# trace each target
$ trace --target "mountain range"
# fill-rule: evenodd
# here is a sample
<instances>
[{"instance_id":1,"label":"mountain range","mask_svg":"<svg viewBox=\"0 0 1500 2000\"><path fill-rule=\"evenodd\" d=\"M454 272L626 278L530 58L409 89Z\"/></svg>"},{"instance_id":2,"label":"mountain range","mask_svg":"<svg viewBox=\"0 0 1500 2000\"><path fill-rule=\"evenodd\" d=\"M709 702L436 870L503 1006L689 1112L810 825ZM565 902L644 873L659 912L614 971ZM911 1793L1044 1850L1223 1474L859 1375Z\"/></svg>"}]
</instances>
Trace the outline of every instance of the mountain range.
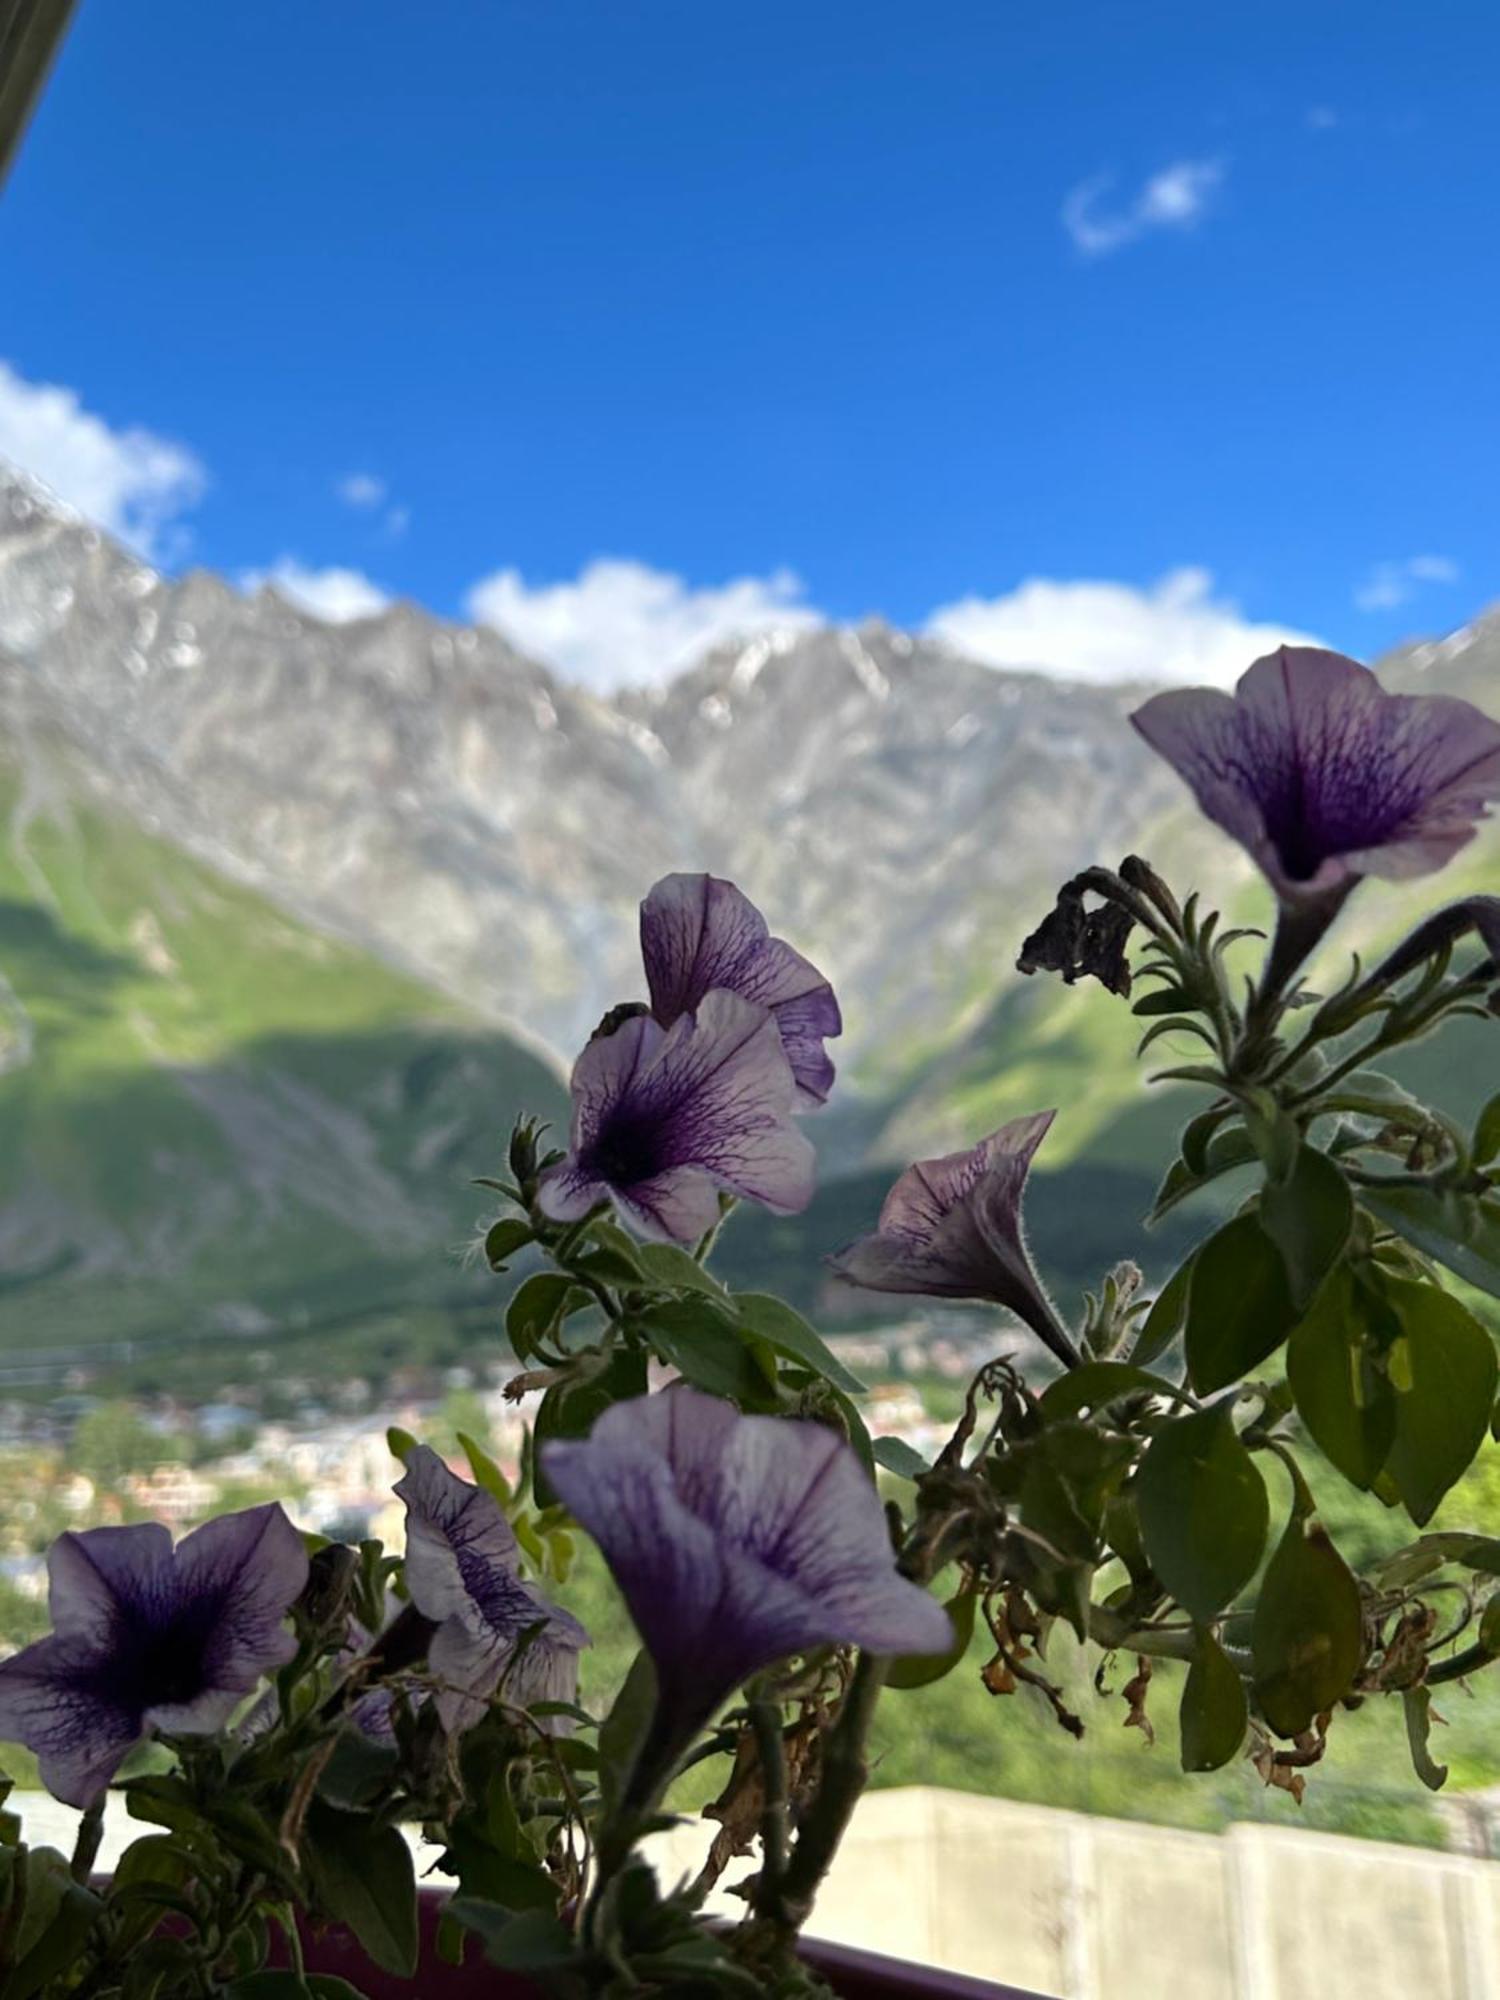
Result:
<instances>
[{"instance_id":1,"label":"mountain range","mask_svg":"<svg viewBox=\"0 0 1500 2000\"><path fill-rule=\"evenodd\" d=\"M405 603L357 623L326 625L266 588L247 596L209 572L161 575L16 474L0 478L0 1339L16 1378L57 1351L131 1341L132 1356L248 1337L316 1347L334 1327L357 1326L375 1358L457 1350L473 1325L494 1320L494 1290L453 1256L481 1210L465 1179L494 1168L509 1118L522 1102L556 1115L567 1063L605 1007L641 990L633 906L667 869L702 866L735 879L835 980L847 1017L837 1101L816 1123L827 1193L809 1218L747 1231L735 1253L749 1264L809 1262L876 1196L888 1162L966 1141L1013 1111L1064 1104L1048 1153L1058 1186L1038 1189L1038 1235L1067 1279L1114 1241L1077 1225L1143 1195L1177 1103L1144 1097L1131 1062L1133 1023L1104 996L1015 978L1016 948L1068 874L1136 848L1254 921L1265 901L1242 858L1202 822L1126 721L1144 690L999 671L884 625L763 633L715 650L667 684L605 700L568 684L488 630L450 626ZM1389 685L1457 692L1493 707L1500 682L1500 616L1382 662ZM1394 929L1435 890L1356 898L1347 928L1354 944ZM1498 847L1490 831L1446 875L1443 892L1493 879Z\"/></svg>"}]
</instances>

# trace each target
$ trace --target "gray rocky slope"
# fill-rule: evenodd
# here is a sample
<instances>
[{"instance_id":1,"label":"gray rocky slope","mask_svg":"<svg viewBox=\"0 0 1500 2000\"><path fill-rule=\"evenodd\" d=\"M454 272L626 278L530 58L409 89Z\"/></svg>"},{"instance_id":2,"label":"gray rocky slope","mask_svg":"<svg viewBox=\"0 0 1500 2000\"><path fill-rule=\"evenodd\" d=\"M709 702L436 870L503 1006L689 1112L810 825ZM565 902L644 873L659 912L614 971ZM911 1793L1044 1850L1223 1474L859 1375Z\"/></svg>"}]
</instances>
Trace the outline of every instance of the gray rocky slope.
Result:
<instances>
[{"instance_id":1,"label":"gray rocky slope","mask_svg":"<svg viewBox=\"0 0 1500 2000\"><path fill-rule=\"evenodd\" d=\"M985 667L883 625L763 635L715 651L665 687L603 701L564 683L490 632L445 624L406 603L356 624L322 624L266 589L248 596L202 570L170 580L15 478L0 481L0 648L13 662L0 684L0 726L14 744L39 727L69 737L101 790L143 822L302 915L358 940L567 1058L605 1005L638 989L632 907L650 881L670 867L706 867L733 877L835 976L845 1003L854 1073L877 1082L963 1030L1005 983L1018 938L1065 875L1134 841L1181 806L1181 788L1125 725L1140 689L1090 687ZM1491 616L1445 642L1408 648L1388 663L1391 680L1492 699L1500 656L1500 621Z\"/></svg>"}]
</instances>

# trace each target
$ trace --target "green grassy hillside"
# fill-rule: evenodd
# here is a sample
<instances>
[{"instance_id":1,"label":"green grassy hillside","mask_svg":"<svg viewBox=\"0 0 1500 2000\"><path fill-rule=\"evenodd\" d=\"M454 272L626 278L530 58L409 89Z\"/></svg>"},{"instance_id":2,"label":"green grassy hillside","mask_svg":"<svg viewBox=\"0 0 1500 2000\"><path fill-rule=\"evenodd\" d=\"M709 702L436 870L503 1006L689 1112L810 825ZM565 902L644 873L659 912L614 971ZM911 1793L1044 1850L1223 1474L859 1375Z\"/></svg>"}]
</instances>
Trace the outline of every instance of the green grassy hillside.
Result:
<instances>
[{"instance_id":1,"label":"green grassy hillside","mask_svg":"<svg viewBox=\"0 0 1500 2000\"><path fill-rule=\"evenodd\" d=\"M562 1091L549 1068L457 1006L351 945L314 933L163 841L92 803L60 752L41 759L30 745L27 769L0 765L0 1357L124 1341L172 1352L174 1384L202 1349L205 1381L223 1372L211 1349L254 1334L318 1351L337 1332L339 1365L358 1366L370 1342L399 1354L438 1349L477 1310L494 1318L493 1282L463 1266L457 1252L482 1206L466 1183L495 1165L517 1108L558 1109Z\"/></svg>"}]
</instances>

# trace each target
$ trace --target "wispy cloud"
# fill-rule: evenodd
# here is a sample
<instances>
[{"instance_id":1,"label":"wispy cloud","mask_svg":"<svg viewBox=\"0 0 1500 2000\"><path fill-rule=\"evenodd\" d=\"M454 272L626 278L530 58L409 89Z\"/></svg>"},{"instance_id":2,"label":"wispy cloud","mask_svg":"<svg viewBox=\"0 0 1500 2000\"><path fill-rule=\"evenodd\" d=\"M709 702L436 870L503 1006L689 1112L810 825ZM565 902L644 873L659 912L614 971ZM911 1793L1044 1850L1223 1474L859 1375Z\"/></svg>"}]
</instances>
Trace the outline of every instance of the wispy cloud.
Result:
<instances>
[{"instance_id":1,"label":"wispy cloud","mask_svg":"<svg viewBox=\"0 0 1500 2000\"><path fill-rule=\"evenodd\" d=\"M406 532L411 520L411 509L408 505L391 503L390 483L383 477L368 471L355 471L345 475L335 482L334 490L340 500L353 510L367 514L382 514L380 525L386 538L392 541L400 539Z\"/></svg>"},{"instance_id":2,"label":"wispy cloud","mask_svg":"<svg viewBox=\"0 0 1500 2000\"><path fill-rule=\"evenodd\" d=\"M1254 659L1284 643L1308 643L1308 637L1287 626L1247 621L1234 602L1215 595L1213 575L1201 568L1183 566L1146 588L1116 581L1028 578L1011 592L991 598L972 596L936 609L925 630L970 657L998 667L1028 668L1091 683L1138 681L1229 686Z\"/></svg>"},{"instance_id":3,"label":"wispy cloud","mask_svg":"<svg viewBox=\"0 0 1500 2000\"><path fill-rule=\"evenodd\" d=\"M117 429L84 407L78 392L65 386L29 382L0 360L0 455L50 488L57 497L149 558L162 555L181 516L199 500L207 482L204 466L191 450L138 425Z\"/></svg>"},{"instance_id":4,"label":"wispy cloud","mask_svg":"<svg viewBox=\"0 0 1500 2000\"><path fill-rule=\"evenodd\" d=\"M692 586L682 577L629 559L599 559L588 564L574 580L529 584L518 569L507 568L479 581L467 595L468 613L475 621L495 628L523 650L550 662L570 678L600 691L663 680L688 665L716 643L775 627L808 627L824 621L808 602L802 580L785 569L764 577L745 576L710 586Z\"/></svg>"},{"instance_id":5,"label":"wispy cloud","mask_svg":"<svg viewBox=\"0 0 1500 2000\"><path fill-rule=\"evenodd\" d=\"M1449 585L1458 581L1461 573L1458 564L1446 556L1428 554L1376 563L1354 591L1354 603L1359 610L1371 612L1395 608L1408 602L1427 586Z\"/></svg>"},{"instance_id":6,"label":"wispy cloud","mask_svg":"<svg viewBox=\"0 0 1500 2000\"><path fill-rule=\"evenodd\" d=\"M1074 187L1063 202L1061 220L1076 248L1089 258L1112 254L1159 230L1190 230L1204 217L1225 177L1224 163L1216 159L1185 159L1172 163L1145 181L1133 196L1115 197L1116 177L1110 173L1094 177Z\"/></svg>"},{"instance_id":7,"label":"wispy cloud","mask_svg":"<svg viewBox=\"0 0 1500 2000\"><path fill-rule=\"evenodd\" d=\"M1339 113L1332 107L1325 104L1310 106L1304 114L1304 124L1307 130L1315 132L1326 132L1336 129L1341 123Z\"/></svg>"},{"instance_id":8,"label":"wispy cloud","mask_svg":"<svg viewBox=\"0 0 1500 2000\"><path fill-rule=\"evenodd\" d=\"M295 605L315 617L331 623L342 623L376 615L390 604L390 596L361 571L341 566L313 568L288 555L280 557L268 570L242 572L240 586L249 592L269 585Z\"/></svg>"},{"instance_id":9,"label":"wispy cloud","mask_svg":"<svg viewBox=\"0 0 1500 2000\"><path fill-rule=\"evenodd\" d=\"M381 506L388 496L388 484L382 477L366 471L354 471L340 478L335 485L336 495L349 507L364 511L371 511Z\"/></svg>"}]
</instances>

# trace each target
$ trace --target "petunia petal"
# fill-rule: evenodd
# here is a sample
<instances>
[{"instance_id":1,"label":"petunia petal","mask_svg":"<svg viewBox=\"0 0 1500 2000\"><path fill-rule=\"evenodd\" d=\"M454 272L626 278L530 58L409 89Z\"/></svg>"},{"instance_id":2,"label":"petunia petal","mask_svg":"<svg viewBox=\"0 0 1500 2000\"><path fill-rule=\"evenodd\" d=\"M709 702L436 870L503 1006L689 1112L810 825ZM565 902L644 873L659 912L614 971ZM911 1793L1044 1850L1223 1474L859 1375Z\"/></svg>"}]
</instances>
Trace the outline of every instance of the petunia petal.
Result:
<instances>
[{"instance_id":1,"label":"petunia petal","mask_svg":"<svg viewBox=\"0 0 1500 2000\"><path fill-rule=\"evenodd\" d=\"M642 1104L662 1122L665 1165L699 1167L725 1188L747 1196L781 1214L805 1208L813 1190L814 1148L791 1118L796 1087L773 1018L761 1007L723 988L710 991L693 1016L683 1016L668 1033L642 1082Z\"/></svg>"},{"instance_id":2,"label":"petunia petal","mask_svg":"<svg viewBox=\"0 0 1500 2000\"><path fill-rule=\"evenodd\" d=\"M48 1551L49 1608L54 1632L60 1637L98 1645L107 1644L121 1619L141 1606L158 1603L167 1587L172 1561L172 1542L169 1530L158 1522L63 1532Z\"/></svg>"},{"instance_id":3,"label":"petunia petal","mask_svg":"<svg viewBox=\"0 0 1500 2000\"><path fill-rule=\"evenodd\" d=\"M393 1489L407 1509L407 1536L404 1578L414 1604L423 1616L439 1624L456 1617L481 1636L500 1630L507 1642L537 1615L536 1600L519 1578L519 1551L511 1525L494 1497L453 1473L430 1447L418 1445L408 1454L405 1473Z\"/></svg>"},{"instance_id":4,"label":"petunia petal","mask_svg":"<svg viewBox=\"0 0 1500 2000\"><path fill-rule=\"evenodd\" d=\"M717 1189L752 1198L779 1213L795 1212L811 1200L814 1151L793 1118L796 1085L772 1014L724 988L717 988L666 1031L647 1017L634 1017L590 1043L575 1066L572 1147L569 1158L543 1174L539 1199L544 1211L559 1219L578 1216L607 1191L645 1233L689 1241L718 1218Z\"/></svg>"},{"instance_id":5,"label":"petunia petal","mask_svg":"<svg viewBox=\"0 0 1500 2000\"><path fill-rule=\"evenodd\" d=\"M278 1503L273 1503L213 1519L183 1539L174 1555L174 1588L181 1603L213 1603L216 1609L211 1638L204 1648L205 1696L223 1691L234 1697L250 1691L267 1672L291 1659L297 1644L284 1620L307 1582L308 1558L303 1540ZM219 1720L170 1725L181 1728L217 1728ZM211 1705L196 1712L208 1716Z\"/></svg>"},{"instance_id":6,"label":"petunia petal","mask_svg":"<svg viewBox=\"0 0 1500 2000\"><path fill-rule=\"evenodd\" d=\"M586 1441L556 1441L545 1447L545 1469L560 1495L601 1546L657 1668L663 1701L702 1719L749 1673L815 1644L844 1640L887 1652L940 1651L950 1642L948 1620L931 1598L897 1574L882 1507L846 1443L825 1427L783 1418L745 1417L726 1404L681 1385L606 1411Z\"/></svg>"},{"instance_id":7,"label":"petunia petal","mask_svg":"<svg viewBox=\"0 0 1500 2000\"><path fill-rule=\"evenodd\" d=\"M494 1635L477 1636L458 1619L449 1619L434 1637L428 1651L428 1665L439 1684L436 1698L439 1716L448 1732L461 1733L479 1722L496 1693L511 1707L526 1708L539 1701L576 1701L578 1689L578 1652L588 1639L575 1621L554 1619L518 1653L516 1641L502 1641ZM548 1734L569 1733L555 1725L567 1718L541 1718L538 1725Z\"/></svg>"},{"instance_id":8,"label":"petunia petal","mask_svg":"<svg viewBox=\"0 0 1500 2000\"><path fill-rule=\"evenodd\" d=\"M868 1289L968 1298L993 1298L1018 1310L1018 1296L1027 1304L1042 1292L1024 1248L1020 1205L1032 1161L1056 1114L1050 1110L1012 1121L970 1150L916 1163L900 1176L883 1203L876 1232L854 1242L828 1261L841 1276Z\"/></svg>"},{"instance_id":9,"label":"petunia petal","mask_svg":"<svg viewBox=\"0 0 1500 2000\"><path fill-rule=\"evenodd\" d=\"M142 1735L142 1717L109 1691L107 1674L101 1674L97 1659L73 1640L53 1634L0 1663L0 1739L25 1743L37 1757L42 1781L55 1798L81 1809L95 1802L126 1755Z\"/></svg>"},{"instance_id":10,"label":"petunia petal","mask_svg":"<svg viewBox=\"0 0 1500 2000\"><path fill-rule=\"evenodd\" d=\"M1210 690L1180 690L1153 697L1131 718L1138 730L1186 779L1204 812L1250 851L1285 904L1334 896L1364 873L1406 878L1438 869L1472 837L1476 822L1500 793L1500 724L1456 697L1388 695L1370 670L1341 655L1315 648L1284 647L1249 667L1232 697Z\"/></svg>"},{"instance_id":11,"label":"petunia petal","mask_svg":"<svg viewBox=\"0 0 1500 2000\"><path fill-rule=\"evenodd\" d=\"M774 1012L800 1095L812 1104L827 1100L835 1068L822 1043L842 1033L841 1015L831 985L819 970L785 941L771 936L764 916L734 884L707 874L671 874L657 883L641 905L640 930L643 957L654 1015L665 1027L698 1008L711 990L722 987Z\"/></svg>"}]
</instances>

